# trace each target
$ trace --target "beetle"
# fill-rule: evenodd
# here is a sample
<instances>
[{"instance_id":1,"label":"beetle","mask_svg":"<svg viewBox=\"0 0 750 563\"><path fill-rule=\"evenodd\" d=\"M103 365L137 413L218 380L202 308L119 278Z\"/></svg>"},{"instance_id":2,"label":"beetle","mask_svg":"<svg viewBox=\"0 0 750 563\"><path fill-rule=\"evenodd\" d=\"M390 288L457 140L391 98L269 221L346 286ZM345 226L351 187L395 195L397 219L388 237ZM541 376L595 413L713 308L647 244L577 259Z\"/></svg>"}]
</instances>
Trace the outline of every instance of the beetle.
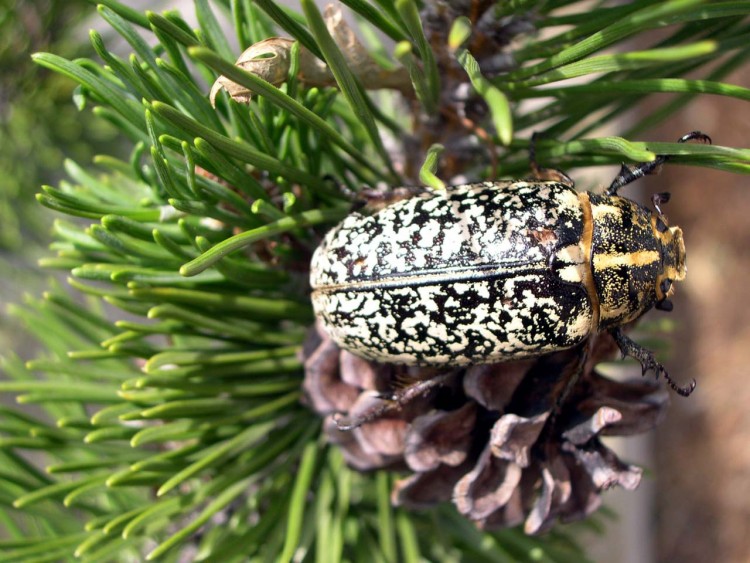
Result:
<instances>
[{"instance_id":1,"label":"beetle","mask_svg":"<svg viewBox=\"0 0 750 563\"><path fill-rule=\"evenodd\" d=\"M658 168L668 157L660 156L654 161L631 168L624 165L605 193L578 192L562 173L556 179L485 182L454 186L444 190L414 189L411 197L396 202L370 215L353 212L327 234L311 259L312 305L324 331L342 348L368 360L384 363L451 368L529 358L578 346L598 332L609 331L623 354L639 360L643 370L661 374L676 392L687 397L695 387L695 381L684 387L677 385L649 351L628 338L621 329L654 307L669 312L674 283L683 280L686 273L685 250L681 228L670 225L659 207L669 199L668 192L654 195L652 210L618 194L619 189ZM710 143L710 138L697 130L680 138L679 143L694 139Z\"/></svg>"}]
</instances>

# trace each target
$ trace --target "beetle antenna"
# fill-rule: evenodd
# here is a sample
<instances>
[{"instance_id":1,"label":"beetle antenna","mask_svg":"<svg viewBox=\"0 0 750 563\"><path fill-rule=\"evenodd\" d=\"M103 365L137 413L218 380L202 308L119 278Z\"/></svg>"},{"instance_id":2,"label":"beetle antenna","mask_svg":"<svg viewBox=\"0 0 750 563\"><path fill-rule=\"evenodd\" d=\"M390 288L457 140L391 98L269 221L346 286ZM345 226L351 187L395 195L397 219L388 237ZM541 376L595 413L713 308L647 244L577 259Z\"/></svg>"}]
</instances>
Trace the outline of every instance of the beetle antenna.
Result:
<instances>
[{"instance_id":1,"label":"beetle antenna","mask_svg":"<svg viewBox=\"0 0 750 563\"><path fill-rule=\"evenodd\" d=\"M658 155L654 161L642 163L632 168L622 163L619 173L612 182L606 192L608 196L617 195L619 189L646 175L657 173L662 164L671 158L671 155ZM677 143L684 143L693 140L697 140L702 143L707 144L712 144L711 138L707 135L699 131L693 131L684 135L678 139Z\"/></svg>"}]
</instances>

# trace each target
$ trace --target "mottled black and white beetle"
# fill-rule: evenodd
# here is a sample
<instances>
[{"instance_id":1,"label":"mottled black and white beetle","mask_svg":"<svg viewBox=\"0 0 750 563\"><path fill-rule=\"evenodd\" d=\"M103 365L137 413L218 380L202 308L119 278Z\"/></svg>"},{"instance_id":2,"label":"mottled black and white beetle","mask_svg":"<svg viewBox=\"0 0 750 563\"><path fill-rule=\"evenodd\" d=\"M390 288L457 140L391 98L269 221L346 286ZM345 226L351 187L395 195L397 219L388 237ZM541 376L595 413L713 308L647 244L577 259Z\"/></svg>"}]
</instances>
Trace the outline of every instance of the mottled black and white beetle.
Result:
<instances>
[{"instance_id":1,"label":"mottled black and white beetle","mask_svg":"<svg viewBox=\"0 0 750 563\"><path fill-rule=\"evenodd\" d=\"M639 318L652 307L669 311L673 282L683 280L686 272L684 243L680 227L670 227L660 208L670 194L654 195L654 212L618 194L618 189L660 166L668 157L660 156L654 161L631 169L625 165L604 195L576 191L570 181L502 181L453 186L443 191L422 189L370 216L354 212L329 232L314 254L311 265L312 303L323 328L340 347L369 360L406 365L452 367L500 362L537 356L574 347L600 331L610 331L623 353L637 359L644 369L663 375L675 392L688 396L695 386L678 387L650 352L623 335L622 326ZM679 140L711 141L706 135L693 131Z\"/></svg>"}]
</instances>

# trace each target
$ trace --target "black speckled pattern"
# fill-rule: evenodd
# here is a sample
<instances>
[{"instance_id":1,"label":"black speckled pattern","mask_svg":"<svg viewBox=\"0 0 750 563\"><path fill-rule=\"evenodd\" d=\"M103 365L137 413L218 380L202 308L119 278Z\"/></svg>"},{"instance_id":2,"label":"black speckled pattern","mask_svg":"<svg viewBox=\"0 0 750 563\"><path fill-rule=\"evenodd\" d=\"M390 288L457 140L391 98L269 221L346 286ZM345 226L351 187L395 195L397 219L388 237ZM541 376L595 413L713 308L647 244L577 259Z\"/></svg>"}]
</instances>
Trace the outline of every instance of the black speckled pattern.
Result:
<instances>
[{"instance_id":1,"label":"black speckled pattern","mask_svg":"<svg viewBox=\"0 0 750 563\"><path fill-rule=\"evenodd\" d=\"M456 366L521 358L570 347L582 341L592 330L593 309L581 280L591 263L582 246L583 214L576 190L554 182L501 182L465 185L422 194L390 206L371 217L354 212L328 234L314 255L311 267L312 300L317 315L325 329L340 346L370 360L401 364Z\"/></svg>"}]
</instances>

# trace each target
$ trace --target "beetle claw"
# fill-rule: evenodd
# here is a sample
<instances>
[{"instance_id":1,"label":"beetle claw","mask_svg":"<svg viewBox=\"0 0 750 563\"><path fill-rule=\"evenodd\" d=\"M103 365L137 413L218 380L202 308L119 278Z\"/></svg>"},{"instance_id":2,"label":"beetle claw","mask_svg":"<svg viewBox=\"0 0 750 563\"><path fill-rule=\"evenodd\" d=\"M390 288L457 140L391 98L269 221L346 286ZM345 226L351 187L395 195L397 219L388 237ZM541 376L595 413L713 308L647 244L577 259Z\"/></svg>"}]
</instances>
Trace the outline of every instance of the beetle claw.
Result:
<instances>
[{"instance_id":1,"label":"beetle claw","mask_svg":"<svg viewBox=\"0 0 750 563\"><path fill-rule=\"evenodd\" d=\"M359 426L365 422L363 421L355 421L348 417L339 413L335 413L332 418L336 426L339 431L351 431Z\"/></svg>"},{"instance_id":2,"label":"beetle claw","mask_svg":"<svg viewBox=\"0 0 750 563\"><path fill-rule=\"evenodd\" d=\"M705 134L700 131L693 131L682 136L677 142L682 143L687 142L693 140L697 140L704 144L712 144L712 140L709 136Z\"/></svg>"},{"instance_id":3,"label":"beetle claw","mask_svg":"<svg viewBox=\"0 0 750 563\"><path fill-rule=\"evenodd\" d=\"M662 367L661 370L663 376L665 380L673 391L680 395L684 397L688 397L696 389L697 383L695 379L692 379L690 384L685 386L681 386L672 380L667 371Z\"/></svg>"},{"instance_id":4,"label":"beetle claw","mask_svg":"<svg viewBox=\"0 0 750 563\"><path fill-rule=\"evenodd\" d=\"M332 418L339 431L351 431L361 426L366 423L379 419L389 412L397 409L399 405L388 399L381 399L370 405L364 410L358 414L354 415L346 415L342 413L335 413Z\"/></svg>"},{"instance_id":5,"label":"beetle claw","mask_svg":"<svg viewBox=\"0 0 750 563\"><path fill-rule=\"evenodd\" d=\"M335 413L332 418L338 430L344 432L351 431L367 423L380 418L395 407L390 403L385 403L383 404L375 405L359 415L355 416L348 416L341 413Z\"/></svg>"}]
</instances>

